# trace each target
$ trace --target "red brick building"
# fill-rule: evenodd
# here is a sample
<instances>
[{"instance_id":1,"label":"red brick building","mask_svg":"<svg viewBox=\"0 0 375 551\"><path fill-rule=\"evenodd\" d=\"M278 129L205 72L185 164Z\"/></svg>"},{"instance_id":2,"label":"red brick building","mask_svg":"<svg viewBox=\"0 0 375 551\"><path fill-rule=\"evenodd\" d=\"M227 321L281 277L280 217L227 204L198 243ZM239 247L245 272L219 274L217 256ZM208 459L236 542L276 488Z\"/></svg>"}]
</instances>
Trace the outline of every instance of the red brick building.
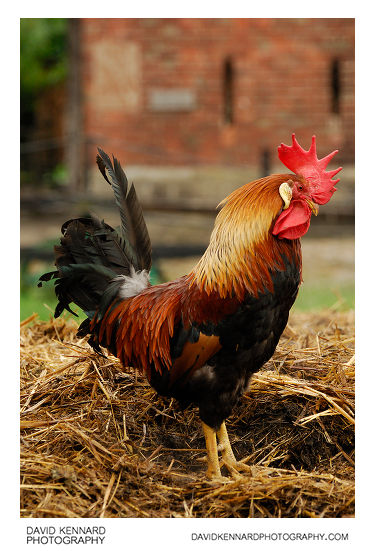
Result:
<instances>
[{"instance_id":1,"label":"red brick building","mask_svg":"<svg viewBox=\"0 0 375 551\"><path fill-rule=\"evenodd\" d=\"M259 172L277 162L276 146L282 141L289 143L292 131L304 146L309 146L312 133L318 135L318 149L324 153L334 148L340 148L340 164L352 164L354 159L354 19L81 19L81 67L84 116L84 135L90 165L94 157L94 145L99 144L120 157L127 165L200 166L248 166Z\"/></svg>"}]
</instances>

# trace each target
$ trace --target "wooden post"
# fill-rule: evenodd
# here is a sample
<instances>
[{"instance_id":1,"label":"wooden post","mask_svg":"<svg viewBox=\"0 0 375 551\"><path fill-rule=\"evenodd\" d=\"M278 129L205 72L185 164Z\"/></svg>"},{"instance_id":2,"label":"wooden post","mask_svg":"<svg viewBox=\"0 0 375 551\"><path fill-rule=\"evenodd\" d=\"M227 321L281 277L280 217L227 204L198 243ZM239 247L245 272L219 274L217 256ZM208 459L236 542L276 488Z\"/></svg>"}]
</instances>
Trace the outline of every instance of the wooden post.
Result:
<instances>
[{"instance_id":1,"label":"wooden post","mask_svg":"<svg viewBox=\"0 0 375 551\"><path fill-rule=\"evenodd\" d=\"M78 190L82 191L86 188L85 165L85 153L83 127L83 119L81 77L81 59L80 36L80 19L74 18L68 19L68 66L67 89L66 130L66 138L65 155L68 174L68 185L71 192Z\"/></svg>"}]
</instances>

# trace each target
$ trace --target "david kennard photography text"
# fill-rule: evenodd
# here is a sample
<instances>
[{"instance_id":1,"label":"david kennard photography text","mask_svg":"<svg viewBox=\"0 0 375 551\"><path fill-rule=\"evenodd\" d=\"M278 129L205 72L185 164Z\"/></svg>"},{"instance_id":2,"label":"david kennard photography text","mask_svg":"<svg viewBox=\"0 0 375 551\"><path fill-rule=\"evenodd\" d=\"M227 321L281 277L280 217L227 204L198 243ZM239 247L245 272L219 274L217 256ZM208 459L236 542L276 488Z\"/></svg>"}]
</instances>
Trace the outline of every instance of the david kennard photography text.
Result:
<instances>
[{"instance_id":1,"label":"david kennard photography text","mask_svg":"<svg viewBox=\"0 0 375 551\"><path fill-rule=\"evenodd\" d=\"M61 527L47 526L41 527L27 526L27 544L40 544L44 545L51 544L103 544L105 539L105 534L106 530L104 526L59 526Z\"/></svg>"}]
</instances>

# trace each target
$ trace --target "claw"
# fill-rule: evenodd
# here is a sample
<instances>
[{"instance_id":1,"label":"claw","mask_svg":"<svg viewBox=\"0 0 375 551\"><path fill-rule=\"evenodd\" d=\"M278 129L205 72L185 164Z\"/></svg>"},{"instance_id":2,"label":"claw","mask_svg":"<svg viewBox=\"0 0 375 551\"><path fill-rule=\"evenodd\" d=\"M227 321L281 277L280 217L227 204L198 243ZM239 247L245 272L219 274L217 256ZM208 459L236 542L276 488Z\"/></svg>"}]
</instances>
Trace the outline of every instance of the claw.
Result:
<instances>
[{"instance_id":1,"label":"claw","mask_svg":"<svg viewBox=\"0 0 375 551\"><path fill-rule=\"evenodd\" d=\"M245 462L248 458L242 461L237 461L233 452L224 421L217 432L217 433L210 427L202 422L203 431L205 436L207 452L208 467L206 475L213 482L227 482L231 480L221 475L220 465L218 457L218 450L220 450L222 454L222 459L221 463L227 468L232 478L238 479L241 478L240 472L245 471L252 474L252 467L248 466ZM219 445L217 445L216 434L219 440Z\"/></svg>"}]
</instances>

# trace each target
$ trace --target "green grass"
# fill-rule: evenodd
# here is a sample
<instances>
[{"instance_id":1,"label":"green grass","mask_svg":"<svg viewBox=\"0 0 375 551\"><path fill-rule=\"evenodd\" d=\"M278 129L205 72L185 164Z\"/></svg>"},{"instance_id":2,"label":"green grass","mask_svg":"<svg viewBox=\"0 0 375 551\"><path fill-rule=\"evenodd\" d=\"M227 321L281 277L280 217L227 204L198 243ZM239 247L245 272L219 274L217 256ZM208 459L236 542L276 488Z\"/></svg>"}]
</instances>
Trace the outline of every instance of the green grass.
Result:
<instances>
[{"instance_id":1,"label":"green grass","mask_svg":"<svg viewBox=\"0 0 375 551\"><path fill-rule=\"evenodd\" d=\"M54 291L54 287L53 284L48 286L46 285L42 288L33 288L21 290L20 301L20 317L21 321L29 317L34 313L38 313L39 319L47 321L53 316L57 301ZM64 316L74 318L79 323L85 319L86 317L82 310L76 306L72 305L72 310L78 314L78 318L67 312L64 312Z\"/></svg>"},{"instance_id":2,"label":"green grass","mask_svg":"<svg viewBox=\"0 0 375 551\"><path fill-rule=\"evenodd\" d=\"M293 309L303 311L315 311L325 309L332 309L342 311L354 309L355 305L355 287L354 283L350 284L346 284L334 287L323 283L319 284L305 286L302 284Z\"/></svg>"}]
</instances>

